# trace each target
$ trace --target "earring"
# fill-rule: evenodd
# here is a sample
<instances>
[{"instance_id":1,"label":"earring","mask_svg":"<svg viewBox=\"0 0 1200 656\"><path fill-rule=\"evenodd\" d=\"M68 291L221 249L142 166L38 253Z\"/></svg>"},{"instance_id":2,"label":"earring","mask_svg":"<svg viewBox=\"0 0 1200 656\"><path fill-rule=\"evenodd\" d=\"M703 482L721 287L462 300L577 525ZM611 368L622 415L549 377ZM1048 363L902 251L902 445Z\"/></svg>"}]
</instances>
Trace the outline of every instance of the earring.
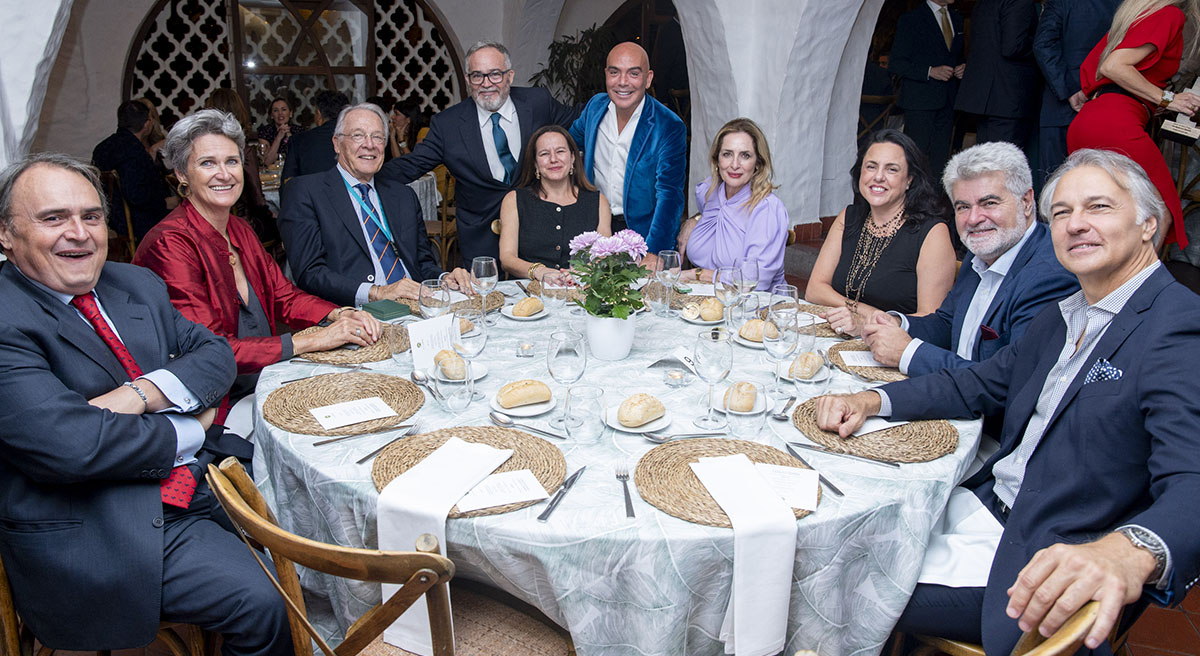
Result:
<instances>
[{"instance_id":1,"label":"earring","mask_svg":"<svg viewBox=\"0 0 1200 656\"><path fill-rule=\"evenodd\" d=\"M573 165L569 168L568 175L573 175Z\"/></svg>"},{"instance_id":2,"label":"earring","mask_svg":"<svg viewBox=\"0 0 1200 656\"><path fill-rule=\"evenodd\" d=\"M540 170L536 170L535 175L536 179L540 180L541 178L541 174Z\"/></svg>"},{"instance_id":3,"label":"earring","mask_svg":"<svg viewBox=\"0 0 1200 656\"><path fill-rule=\"evenodd\" d=\"M190 187L186 181L180 181L177 186L177 192L180 197L185 199L189 197L190 193Z\"/></svg>"}]
</instances>

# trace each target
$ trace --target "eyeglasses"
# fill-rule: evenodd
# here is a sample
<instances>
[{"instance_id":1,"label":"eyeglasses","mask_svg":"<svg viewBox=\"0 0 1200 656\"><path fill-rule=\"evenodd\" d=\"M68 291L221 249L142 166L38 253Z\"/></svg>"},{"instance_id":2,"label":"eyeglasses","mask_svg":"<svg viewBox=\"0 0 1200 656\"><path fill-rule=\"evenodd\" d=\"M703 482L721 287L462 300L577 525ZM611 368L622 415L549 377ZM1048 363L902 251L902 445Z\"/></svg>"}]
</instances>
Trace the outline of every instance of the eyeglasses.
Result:
<instances>
[{"instance_id":1,"label":"eyeglasses","mask_svg":"<svg viewBox=\"0 0 1200 656\"><path fill-rule=\"evenodd\" d=\"M475 71L468 73L467 78L471 84L477 86L483 83L485 78L493 84L498 84L502 82L505 75L512 69L504 70L493 70L486 73Z\"/></svg>"},{"instance_id":2,"label":"eyeglasses","mask_svg":"<svg viewBox=\"0 0 1200 656\"><path fill-rule=\"evenodd\" d=\"M380 133L374 133L369 135L365 133L357 131L349 134L341 133L337 136L348 137L356 144L361 144L369 138L375 145L383 145L386 141L386 137Z\"/></svg>"}]
</instances>

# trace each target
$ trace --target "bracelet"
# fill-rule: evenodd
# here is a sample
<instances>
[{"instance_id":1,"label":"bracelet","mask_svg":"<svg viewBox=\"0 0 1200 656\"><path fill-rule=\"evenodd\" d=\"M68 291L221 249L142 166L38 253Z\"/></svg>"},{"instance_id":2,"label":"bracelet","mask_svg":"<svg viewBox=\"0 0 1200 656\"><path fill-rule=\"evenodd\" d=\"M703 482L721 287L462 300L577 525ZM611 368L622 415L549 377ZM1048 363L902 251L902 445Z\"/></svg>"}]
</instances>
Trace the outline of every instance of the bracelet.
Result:
<instances>
[{"instance_id":1,"label":"bracelet","mask_svg":"<svg viewBox=\"0 0 1200 656\"><path fill-rule=\"evenodd\" d=\"M347 306L343 306L338 308L337 307L338 313L335 317L340 318L345 312L349 311L351 312L356 311L356 307Z\"/></svg>"},{"instance_id":2,"label":"bracelet","mask_svg":"<svg viewBox=\"0 0 1200 656\"><path fill-rule=\"evenodd\" d=\"M535 263L529 267L527 273L527 277L531 280L536 280L534 274L535 270L539 267L546 266L540 263Z\"/></svg>"},{"instance_id":3,"label":"bracelet","mask_svg":"<svg viewBox=\"0 0 1200 656\"><path fill-rule=\"evenodd\" d=\"M123 382L123 386L129 387L134 390L144 403L144 412L148 410L148 398L144 391L139 388L135 383L131 381Z\"/></svg>"}]
</instances>

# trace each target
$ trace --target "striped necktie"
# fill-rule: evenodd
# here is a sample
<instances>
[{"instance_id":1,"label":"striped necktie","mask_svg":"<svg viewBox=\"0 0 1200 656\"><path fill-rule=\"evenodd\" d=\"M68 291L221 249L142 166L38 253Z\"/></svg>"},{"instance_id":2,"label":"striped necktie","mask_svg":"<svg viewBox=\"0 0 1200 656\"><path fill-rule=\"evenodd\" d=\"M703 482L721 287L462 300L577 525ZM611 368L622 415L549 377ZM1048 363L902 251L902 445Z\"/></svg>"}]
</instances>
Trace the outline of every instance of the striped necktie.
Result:
<instances>
[{"instance_id":1,"label":"striped necktie","mask_svg":"<svg viewBox=\"0 0 1200 656\"><path fill-rule=\"evenodd\" d=\"M397 256L395 248L383 232L381 227L372 220L371 215L379 216L370 198L370 186L365 183L360 183L354 186L359 191L365 206L362 210L362 222L370 238L370 244L379 261L384 274L384 284L390 284L405 278L407 274L404 266Z\"/></svg>"}]
</instances>

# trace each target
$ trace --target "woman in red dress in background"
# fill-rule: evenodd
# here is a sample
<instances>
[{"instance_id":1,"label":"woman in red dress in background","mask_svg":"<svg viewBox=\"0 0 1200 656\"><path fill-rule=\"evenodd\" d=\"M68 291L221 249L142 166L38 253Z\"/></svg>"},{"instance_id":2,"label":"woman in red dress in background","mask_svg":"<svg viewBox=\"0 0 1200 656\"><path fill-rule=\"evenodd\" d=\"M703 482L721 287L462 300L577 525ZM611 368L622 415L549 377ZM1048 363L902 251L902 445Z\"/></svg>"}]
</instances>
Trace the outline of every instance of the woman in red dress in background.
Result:
<instances>
[{"instance_id":1,"label":"woman in red dress in background","mask_svg":"<svg viewBox=\"0 0 1200 656\"><path fill-rule=\"evenodd\" d=\"M1181 203L1174 180L1158 147L1146 132L1146 126L1157 109L1191 116L1200 106L1200 97L1188 92L1174 94L1164 88L1178 70L1183 50L1183 26L1187 18L1200 25L1200 0L1125 0L1118 8L1109 31L1088 55L1080 68L1082 96L1070 99L1079 112L1068 130L1068 152L1090 147L1126 154L1142 167L1155 185L1170 211L1171 221L1162 231L1168 243L1176 242L1183 248L1188 242L1183 223Z\"/></svg>"}]
</instances>

